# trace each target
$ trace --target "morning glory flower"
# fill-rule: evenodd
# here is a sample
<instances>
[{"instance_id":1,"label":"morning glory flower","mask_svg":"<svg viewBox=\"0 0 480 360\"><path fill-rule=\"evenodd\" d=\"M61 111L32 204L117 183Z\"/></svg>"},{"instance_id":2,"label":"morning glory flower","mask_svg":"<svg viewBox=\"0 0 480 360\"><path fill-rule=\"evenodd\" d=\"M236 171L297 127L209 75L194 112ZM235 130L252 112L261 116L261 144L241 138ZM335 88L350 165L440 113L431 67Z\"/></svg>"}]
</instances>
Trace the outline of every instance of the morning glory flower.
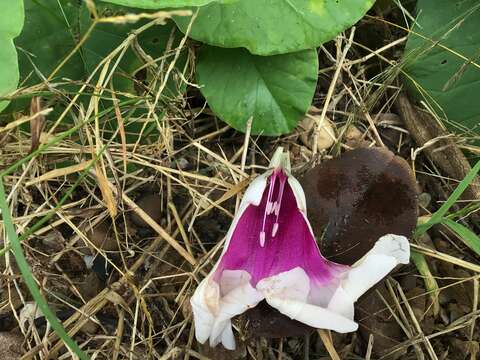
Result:
<instances>
[{"instance_id":1,"label":"morning glory flower","mask_svg":"<svg viewBox=\"0 0 480 360\"><path fill-rule=\"evenodd\" d=\"M274 154L268 171L254 180L247 189L229 230L221 257L210 273L199 285L191 299L197 341L204 344L208 339L211 346L215 346L221 342L226 349L235 349L235 342L231 322L232 318L255 306L263 300L286 316L315 328L329 329L342 333L355 331L359 326L354 320L354 302L371 287L387 275L396 265L409 263L410 250L408 240L404 237L391 234L381 237L367 254L352 266L338 264L325 259L320 252L306 214L306 204L305 195L300 184L290 173L289 154L280 147Z\"/></svg>"}]
</instances>

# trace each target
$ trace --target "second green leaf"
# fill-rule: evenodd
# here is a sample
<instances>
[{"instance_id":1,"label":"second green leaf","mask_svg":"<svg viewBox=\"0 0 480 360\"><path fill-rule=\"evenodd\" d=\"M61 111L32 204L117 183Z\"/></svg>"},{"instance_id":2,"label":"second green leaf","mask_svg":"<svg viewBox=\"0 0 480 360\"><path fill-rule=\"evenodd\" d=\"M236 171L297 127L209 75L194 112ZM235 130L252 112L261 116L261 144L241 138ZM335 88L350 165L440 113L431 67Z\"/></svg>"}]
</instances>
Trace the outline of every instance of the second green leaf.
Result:
<instances>
[{"instance_id":1,"label":"second green leaf","mask_svg":"<svg viewBox=\"0 0 480 360\"><path fill-rule=\"evenodd\" d=\"M247 120L252 117L252 134L277 135L288 133L294 128L310 106L316 88L318 65L317 52L313 49L289 54L265 57L253 55L243 48L229 49L206 46L198 53L197 76L198 83L210 107L216 114L220 118L236 129L245 132Z\"/></svg>"}]
</instances>

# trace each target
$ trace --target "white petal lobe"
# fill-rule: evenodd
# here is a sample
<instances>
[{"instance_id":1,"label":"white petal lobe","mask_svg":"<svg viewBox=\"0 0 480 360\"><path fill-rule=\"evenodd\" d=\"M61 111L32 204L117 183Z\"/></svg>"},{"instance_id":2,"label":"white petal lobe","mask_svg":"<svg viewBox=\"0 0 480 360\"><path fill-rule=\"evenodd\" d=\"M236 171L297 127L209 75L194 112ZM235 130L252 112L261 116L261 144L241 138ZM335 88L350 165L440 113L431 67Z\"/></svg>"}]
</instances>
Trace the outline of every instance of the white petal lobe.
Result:
<instances>
[{"instance_id":1,"label":"white petal lobe","mask_svg":"<svg viewBox=\"0 0 480 360\"><path fill-rule=\"evenodd\" d=\"M271 172L267 172L267 173L260 175L253 180L248 187L242 199L241 207L252 204L258 206L260 203L267 184L267 179Z\"/></svg>"},{"instance_id":2,"label":"white petal lobe","mask_svg":"<svg viewBox=\"0 0 480 360\"><path fill-rule=\"evenodd\" d=\"M250 281L251 277L246 271L238 270L224 270L219 284L209 277L202 281L191 300L192 308L194 314L195 330L197 340L202 343L209 339L210 345L215 346L221 341L226 348L231 349L235 349L235 342L231 326L231 318L244 312L248 309L256 306L263 298L261 293L251 286Z\"/></svg>"},{"instance_id":3,"label":"white petal lobe","mask_svg":"<svg viewBox=\"0 0 480 360\"><path fill-rule=\"evenodd\" d=\"M288 178L288 182L294 194L297 204L298 209L303 213L305 214L307 213L306 202L306 198L302 187L298 180L293 177L294 176L289 176Z\"/></svg>"},{"instance_id":4,"label":"white petal lobe","mask_svg":"<svg viewBox=\"0 0 480 360\"><path fill-rule=\"evenodd\" d=\"M206 297L205 295L207 286L211 286L209 283L209 279L208 277L202 281L196 290L190 301L192 306L193 316L194 314L195 333L197 341L203 344L209 337L215 321L215 317L209 306L208 307Z\"/></svg>"},{"instance_id":5,"label":"white petal lobe","mask_svg":"<svg viewBox=\"0 0 480 360\"><path fill-rule=\"evenodd\" d=\"M257 285L257 289L263 293L268 304L290 318L301 322L313 327L320 328L329 329L344 333L354 331L359 327L352 319L315 304L308 303L308 296L310 292L310 279L303 269L298 267L289 271L261 280Z\"/></svg>"},{"instance_id":6,"label":"white petal lobe","mask_svg":"<svg viewBox=\"0 0 480 360\"><path fill-rule=\"evenodd\" d=\"M265 299L269 304L285 315L291 318L316 328L329 329L342 333L351 332L357 330L358 326L355 322L341 315L327 309L307 303L303 303L299 301L287 299L282 299L275 297Z\"/></svg>"},{"instance_id":7,"label":"white petal lobe","mask_svg":"<svg viewBox=\"0 0 480 360\"><path fill-rule=\"evenodd\" d=\"M222 334L222 340L221 340L223 345L226 349L233 350L235 349L235 341L231 325L230 323L230 326L226 326Z\"/></svg>"},{"instance_id":8,"label":"white petal lobe","mask_svg":"<svg viewBox=\"0 0 480 360\"><path fill-rule=\"evenodd\" d=\"M338 287L332 297L327 307L329 310L341 315L351 320L355 319L354 318L354 301L352 298L342 287Z\"/></svg>"},{"instance_id":9,"label":"white petal lobe","mask_svg":"<svg viewBox=\"0 0 480 360\"><path fill-rule=\"evenodd\" d=\"M310 288L310 281L308 276L302 268L297 267L293 269L261 280L256 287L266 298L270 297L274 297L299 300L300 301L306 302Z\"/></svg>"},{"instance_id":10,"label":"white petal lobe","mask_svg":"<svg viewBox=\"0 0 480 360\"><path fill-rule=\"evenodd\" d=\"M410 254L410 249L408 241L405 237L391 234L382 237L378 240L373 248L361 259L355 264L347 274L346 278L342 282L342 287L351 297L354 302L369 289L392 271L400 263L404 264L408 263Z\"/></svg>"}]
</instances>

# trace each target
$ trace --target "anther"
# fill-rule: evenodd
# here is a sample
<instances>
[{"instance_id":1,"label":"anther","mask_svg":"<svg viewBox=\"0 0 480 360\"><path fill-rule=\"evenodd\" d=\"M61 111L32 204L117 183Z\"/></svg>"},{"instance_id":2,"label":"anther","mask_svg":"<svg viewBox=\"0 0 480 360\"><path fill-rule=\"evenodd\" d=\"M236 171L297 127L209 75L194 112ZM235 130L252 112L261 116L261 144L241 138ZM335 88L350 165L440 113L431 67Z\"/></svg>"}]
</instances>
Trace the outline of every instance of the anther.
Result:
<instances>
[{"instance_id":1,"label":"anther","mask_svg":"<svg viewBox=\"0 0 480 360\"><path fill-rule=\"evenodd\" d=\"M260 239L259 237L260 242L260 246L263 247L264 247L265 243L266 236L265 231L261 231L260 234Z\"/></svg>"},{"instance_id":2,"label":"anther","mask_svg":"<svg viewBox=\"0 0 480 360\"><path fill-rule=\"evenodd\" d=\"M272 237L275 237L278 230L279 225L278 222L275 222L273 226L272 233Z\"/></svg>"}]
</instances>

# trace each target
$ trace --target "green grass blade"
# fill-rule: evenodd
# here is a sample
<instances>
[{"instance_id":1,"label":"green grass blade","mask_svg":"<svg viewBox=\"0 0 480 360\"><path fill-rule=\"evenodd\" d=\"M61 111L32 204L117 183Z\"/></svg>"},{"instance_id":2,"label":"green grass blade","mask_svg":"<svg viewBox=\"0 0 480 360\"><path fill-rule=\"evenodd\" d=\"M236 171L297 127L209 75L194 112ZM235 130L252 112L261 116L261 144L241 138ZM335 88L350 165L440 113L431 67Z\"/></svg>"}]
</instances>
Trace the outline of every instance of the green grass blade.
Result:
<instances>
[{"instance_id":1,"label":"green grass blade","mask_svg":"<svg viewBox=\"0 0 480 360\"><path fill-rule=\"evenodd\" d=\"M53 329L57 334L70 349L74 353L82 360L88 360L89 358L80 348L74 340L70 338L65 329L50 308L40 292L29 265L23 253L21 244L17 236L13 222L10 214L10 210L6 201L6 196L3 184L3 179L0 177L0 210L7 235L17 264L22 274L23 279L36 303Z\"/></svg>"},{"instance_id":2,"label":"green grass blade","mask_svg":"<svg viewBox=\"0 0 480 360\"><path fill-rule=\"evenodd\" d=\"M472 231L468 228L459 223L456 222L450 219L442 219L442 223L452 230L456 234L457 234L461 241L466 245L478 255L480 255L480 238Z\"/></svg>"},{"instance_id":3,"label":"green grass blade","mask_svg":"<svg viewBox=\"0 0 480 360\"><path fill-rule=\"evenodd\" d=\"M422 276L424 281L425 287L431 299L434 313L436 316L440 310L439 299L438 301L439 288L438 284L436 280L433 276L430 270L427 262L423 254L421 254L413 250L411 253L411 258L419 272Z\"/></svg>"},{"instance_id":4,"label":"green grass blade","mask_svg":"<svg viewBox=\"0 0 480 360\"><path fill-rule=\"evenodd\" d=\"M0 177L4 178L3 177L12 173L23 164L27 162L31 159L39 155L52 146L55 145L65 138L73 134L82 127L88 124L96 118L92 116L89 119L85 120L63 132L58 134L56 137L47 143L40 145L37 150L34 151L29 154L0 172ZM98 117L101 117L114 109L114 107L110 107L98 113ZM137 100L133 99L134 100L127 100L121 103L122 107L124 105L132 104Z\"/></svg>"},{"instance_id":5,"label":"green grass blade","mask_svg":"<svg viewBox=\"0 0 480 360\"><path fill-rule=\"evenodd\" d=\"M475 165L452 193L445 203L433 214L429 221L424 224L418 226L415 232L414 236L418 237L422 235L435 224L441 223L444 217L450 208L459 198L466 189L477 175L480 170L480 160Z\"/></svg>"}]
</instances>

